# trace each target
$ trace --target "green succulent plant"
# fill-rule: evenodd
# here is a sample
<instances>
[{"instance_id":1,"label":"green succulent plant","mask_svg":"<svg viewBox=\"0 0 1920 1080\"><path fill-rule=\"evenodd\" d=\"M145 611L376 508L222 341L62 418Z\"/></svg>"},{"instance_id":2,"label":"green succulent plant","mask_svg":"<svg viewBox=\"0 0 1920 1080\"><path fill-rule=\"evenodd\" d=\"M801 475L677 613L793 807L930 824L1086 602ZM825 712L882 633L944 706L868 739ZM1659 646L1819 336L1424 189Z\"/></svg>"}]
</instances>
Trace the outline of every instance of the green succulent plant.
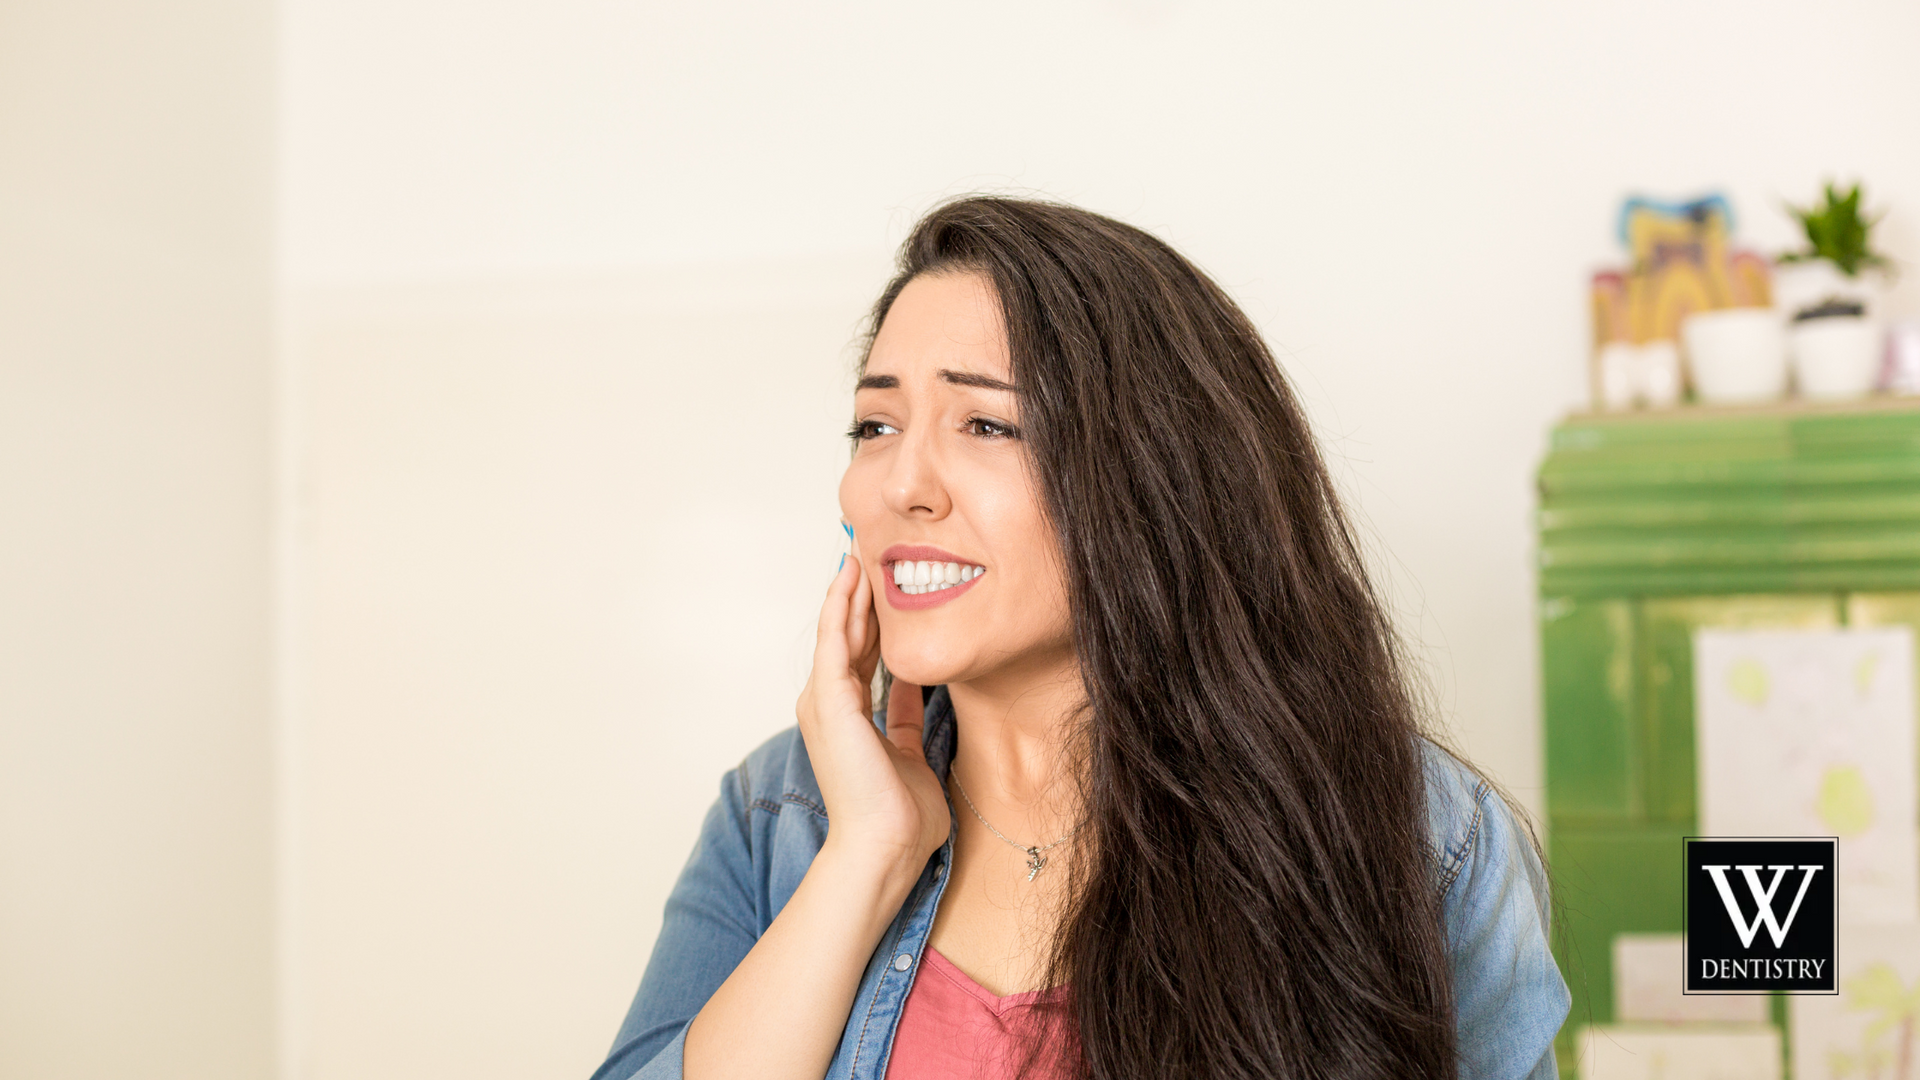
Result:
<instances>
[{"instance_id":1,"label":"green succulent plant","mask_svg":"<svg viewBox=\"0 0 1920 1080\"><path fill-rule=\"evenodd\" d=\"M1833 263L1848 277L1856 277L1862 269L1889 266L1885 257L1871 250L1870 232L1881 216L1866 218L1861 214L1862 186L1857 183L1843 193L1831 181L1825 184L1825 201L1823 205L1805 208L1788 205L1787 210L1800 222L1808 241L1808 250L1783 254L1780 262L1797 262L1825 259Z\"/></svg>"}]
</instances>

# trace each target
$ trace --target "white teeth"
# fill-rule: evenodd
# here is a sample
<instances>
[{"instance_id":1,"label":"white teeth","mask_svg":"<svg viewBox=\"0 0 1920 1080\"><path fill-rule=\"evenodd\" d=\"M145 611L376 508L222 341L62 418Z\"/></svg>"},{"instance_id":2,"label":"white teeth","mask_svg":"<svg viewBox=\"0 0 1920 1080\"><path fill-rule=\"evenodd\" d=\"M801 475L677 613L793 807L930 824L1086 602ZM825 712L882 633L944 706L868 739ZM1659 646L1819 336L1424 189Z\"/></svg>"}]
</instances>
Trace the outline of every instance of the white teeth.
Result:
<instances>
[{"instance_id":1,"label":"white teeth","mask_svg":"<svg viewBox=\"0 0 1920 1080\"><path fill-rule=\"evenodd\" d=\"M904 594L917 595L949 588L972 580L985 573L985 568L956 562L921 561L901 561L894 563L892 573L894 583Z\"/></svg>"}]
</instances>

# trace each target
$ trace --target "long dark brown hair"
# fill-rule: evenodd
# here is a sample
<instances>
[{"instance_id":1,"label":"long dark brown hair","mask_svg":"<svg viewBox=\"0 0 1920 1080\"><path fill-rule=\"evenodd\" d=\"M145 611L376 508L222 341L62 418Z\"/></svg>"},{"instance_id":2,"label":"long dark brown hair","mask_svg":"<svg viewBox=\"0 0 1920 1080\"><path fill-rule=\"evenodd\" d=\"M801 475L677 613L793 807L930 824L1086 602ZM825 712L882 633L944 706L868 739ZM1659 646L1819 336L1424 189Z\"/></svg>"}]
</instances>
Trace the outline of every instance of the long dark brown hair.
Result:
<instances>
[{"instance_id":1,"label":"long dark brown hair","mask_svg":"<svg viewBox=\"0 0 1920 1080\"><path fill-rule=\"evenodd\" d=\"M1075 736L1084 801L1077 866L1049 963L1049 985L1067 985L1065 1003L1036 1044L1078 1046L1075 1071L1095 1078L1454 1077L1456 1069L1452 1000L1439 893L1427 842L1419 711L1385 606L1364 572L1359 546L1293 391L1251 321L1206 274L1147 232L1077 208L1029 200L972 196L943 204L917 223L872 317L876 330L905 285L920 274L973 271L991 281L1005 319L1025 441L1065 563L1074 639L1087 696Z\"/></svg>"}]
</instances>

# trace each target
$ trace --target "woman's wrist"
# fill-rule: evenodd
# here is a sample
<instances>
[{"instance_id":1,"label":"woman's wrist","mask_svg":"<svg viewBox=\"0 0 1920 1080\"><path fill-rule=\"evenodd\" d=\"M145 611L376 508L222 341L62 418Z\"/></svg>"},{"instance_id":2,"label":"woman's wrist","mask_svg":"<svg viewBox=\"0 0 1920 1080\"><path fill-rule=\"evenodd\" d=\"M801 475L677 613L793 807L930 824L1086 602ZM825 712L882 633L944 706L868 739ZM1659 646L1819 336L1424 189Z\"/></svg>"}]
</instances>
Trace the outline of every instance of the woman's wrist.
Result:
<instances>
[{"instance_id":1,"label":"woman's wrist","mask_svg":"<svg viewBox=\"0 0 1920 1080\"><path fill-rule=\"evenodd\" d=\"M827 838L808 872L809 877L819 874L839 891L844 890L873 897L877 905L876 914L884 914L888 922L921 876L930 853L920 853L910 846L861 836L850 832L830 828Z\"/></svg>"}]
</instances>

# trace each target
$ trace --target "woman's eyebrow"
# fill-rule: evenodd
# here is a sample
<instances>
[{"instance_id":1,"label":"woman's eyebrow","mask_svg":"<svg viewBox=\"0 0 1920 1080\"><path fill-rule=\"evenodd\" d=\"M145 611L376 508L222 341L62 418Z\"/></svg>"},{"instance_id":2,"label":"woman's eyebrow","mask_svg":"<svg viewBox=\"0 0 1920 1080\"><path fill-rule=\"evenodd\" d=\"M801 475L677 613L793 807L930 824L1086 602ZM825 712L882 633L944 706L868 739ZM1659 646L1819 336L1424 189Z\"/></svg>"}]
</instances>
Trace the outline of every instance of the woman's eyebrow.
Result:
<instances>
[{"instance_id":1,"label":"woman's eyebrow","mask_svg":"<svg viewBox=\"0 0 1920 1080\"><path fill-rule=\"evenodd\" d=\"M943 369L938 373L942 379L951 384L999 391L1016 392L1016 387L1012 384L989 376L968 372Z\"/></svg>"},{"instance_id":2,"label":"woman's eyebrow","mask_svg":"<svg viewBox=\"0 0 1920 1080\"><path fill-rule=\"evenodd\" d=\"M1014 385L986 375L943 368L939 373L943 381L953 384L997 391L1017 392ZM860 378L855 387L856 391L872 389L898 389L900 384L897 377L892 375L868 375Z\"/></svg>"}]
</instances>

